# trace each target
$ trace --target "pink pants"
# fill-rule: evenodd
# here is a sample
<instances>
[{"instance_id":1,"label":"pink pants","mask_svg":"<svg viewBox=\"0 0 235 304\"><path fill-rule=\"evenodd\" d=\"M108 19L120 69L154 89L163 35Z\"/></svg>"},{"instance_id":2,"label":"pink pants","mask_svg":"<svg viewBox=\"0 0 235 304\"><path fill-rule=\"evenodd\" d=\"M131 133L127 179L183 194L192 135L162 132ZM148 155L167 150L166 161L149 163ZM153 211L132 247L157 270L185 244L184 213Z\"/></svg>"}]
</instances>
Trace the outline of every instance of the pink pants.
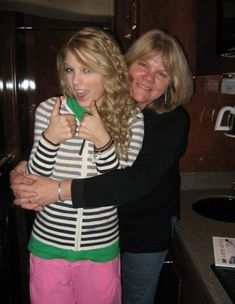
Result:
<instances>
[{"instance_id":1,"label":"pink pants","mask_svg":"<svg viewBox=\"0 0 235 304\"><path fill-rule=\"evenodd\" d=\"M94 262L85 260L85 261L72 262L61 259L54 259L50 260L44 259L30 255L30 292L31 304L113 304L121 304L120 262L119 257L109 262Z\"/></svg>"}]
</instances>

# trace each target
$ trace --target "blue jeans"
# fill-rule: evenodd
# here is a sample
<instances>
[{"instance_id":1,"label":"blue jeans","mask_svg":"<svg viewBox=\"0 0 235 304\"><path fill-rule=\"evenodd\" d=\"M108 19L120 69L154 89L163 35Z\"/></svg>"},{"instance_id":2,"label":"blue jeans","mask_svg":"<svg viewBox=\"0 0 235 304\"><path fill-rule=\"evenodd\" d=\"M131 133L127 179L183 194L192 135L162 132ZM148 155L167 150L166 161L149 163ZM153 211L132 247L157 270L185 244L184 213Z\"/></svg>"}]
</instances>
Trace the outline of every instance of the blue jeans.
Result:
<instances>
[{"instance_id":1,"label":"blue jeans","mask_svg":"<svg viewBox=\"0 0 235 304\"><path fill-rule=\"evenodd\" d=\"M155 296L159 278L162 266L168 250L167 251L148 253L132 253L126 252L122 253L121 258L122 282L123 304L153 304Z\"/></svg>"}]
</instances>

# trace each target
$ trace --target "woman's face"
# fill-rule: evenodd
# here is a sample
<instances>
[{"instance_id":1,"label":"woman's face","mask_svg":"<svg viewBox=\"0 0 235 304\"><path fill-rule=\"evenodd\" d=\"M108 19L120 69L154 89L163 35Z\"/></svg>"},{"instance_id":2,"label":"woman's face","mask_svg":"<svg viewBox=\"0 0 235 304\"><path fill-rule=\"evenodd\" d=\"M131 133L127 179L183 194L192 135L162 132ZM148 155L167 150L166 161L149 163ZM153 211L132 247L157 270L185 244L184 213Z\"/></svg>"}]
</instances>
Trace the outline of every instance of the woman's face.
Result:
<instances>
[{"instance_id":1,"label":"woman's face","mask_svg":"<svg viewBox=\"0 0 235 304\"><path fill-rule=\"evenodd\" d=\"M79 62L75 56L68 50L65 60L65 75L68 85L81 106L87 109L89 109L92 101L95 100L98 108L102 102L102 98L105 91L103 83L103 76L91 70Z\"/></svg>"},{"instance_id":2,"label":"woman's face","mask_svg":"<svg viewBox=\"0 0 235 304\"><path fill-rule=\"evenodd\" d=\"M138 106L142 109L144 108L154 100L160 97L167 89L170 83L171 79L164 67L162 61L162 55L156 55L144 60L137 60L131 64L129 68L129 72L131 84L131 88L132 98L137 102Z\"/></svg>"}]
</instances>

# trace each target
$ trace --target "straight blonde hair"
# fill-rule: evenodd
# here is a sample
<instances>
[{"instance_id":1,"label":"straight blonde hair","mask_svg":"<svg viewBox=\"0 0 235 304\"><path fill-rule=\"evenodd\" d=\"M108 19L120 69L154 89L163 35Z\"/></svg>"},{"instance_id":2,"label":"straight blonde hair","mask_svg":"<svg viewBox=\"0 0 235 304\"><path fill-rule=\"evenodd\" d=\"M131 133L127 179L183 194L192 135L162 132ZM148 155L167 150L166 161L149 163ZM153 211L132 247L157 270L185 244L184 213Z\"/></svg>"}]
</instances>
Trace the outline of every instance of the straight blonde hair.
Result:
<instances>
[{"instance_id":1,"label":"straight blonde hair","mask_svg":"<svg viewBox=\"0 0 235 304\"><path fill-rule=\"evenodd\" d=\"M148 59L160 54L161 55L164 68L171 78L171 82L166 93L150 104L149 107L154 108L157 112L161 113L170 111L180 105L182 105L188 102L192 96L193 92L193 77L188 63L181 46L177 39L162 30L155 29L150 31L149 31L144 34L134 42L127 52L125 56L128 67L136 61Z\"/></svg>"}]
</instances>

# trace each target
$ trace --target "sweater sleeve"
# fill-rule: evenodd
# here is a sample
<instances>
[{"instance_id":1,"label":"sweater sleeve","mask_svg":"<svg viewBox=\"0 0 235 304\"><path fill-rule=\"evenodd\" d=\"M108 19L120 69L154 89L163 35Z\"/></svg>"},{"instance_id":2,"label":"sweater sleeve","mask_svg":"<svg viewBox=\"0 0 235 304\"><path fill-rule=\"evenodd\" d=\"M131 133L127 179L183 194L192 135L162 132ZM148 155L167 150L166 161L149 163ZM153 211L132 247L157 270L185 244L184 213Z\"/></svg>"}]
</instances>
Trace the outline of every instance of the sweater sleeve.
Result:
<instances>
[{"instance_id":1,"label":"sweater sleeve","mask_svg":"<svg viewBox=\"0 0 235 304\"><path fill-rule=\"evenodd\" d=\"M109 149L103 152L97 153L95 153L94 159L98 173L101 174L108 172L111 170L117 169L120 166L116 151L115 144L113 144Z\"/></svg>"},{"instance_id":2,"label":"sweater sleeve","mask_svg":"<svg viewBox=\"0 0 235 304\"><path fill-rule=\"evenodd\" d=\"M74 207L93 207L127 203L138 199L150 193L161 181L171 168L177 165L186 148L189 125L189 119L188 115L184 109L180 108L168 113L157 115L151 111L145 112L145 132L143 146L136 160L133 165L122 170L115 170L100 176L87 179L77 180L72 180L72 199Z\"/></svg>"},{"instance_id":3,"label":"sweater sleeve","mask_svg":"<svg viewBox=\"0 0 235 304\"><path fill-rule=\"evenodd\" d=\"M46 140L43 135L43 131L46 129L49 122L51 112L53 104L53 99L49 99L46 101L41 103L38 107L35 114L34 138L33 148L32 148L27 168L28 172L35 174L49 177L52 173L54 166L57 154L58 148L59 150L59 145L55 145Z\"/></svg>"},{"instance_id":4,"label":"sweater sleeve","mask_svg":"<svg viewBox=\"0 0 235 304\"><path fill-rule=\"evenodd\" d=\"M32 154L29 162L28 163L28 172L40 175L49 177L52 173L56 159L57 152L59 148L59 145L54 145L46 140L43 135L42 135L38 143L36 148L35 153Z\"/></svg>"},{"instance_id":5,"label":"sweater sleeve","mask_svg":"<svg viewBox=\"0 0 235 304\"><path fill-rule=\"evenodd\" d=\"M128 149L127 153L128 157L127 159L119 159L115 146L116 145L112 145L112 147L105 152L96 154L94 159L96 164L97 170L100 173L106 173L111 170L124 168L133 164L142 146L144 130L144 126L143 115L137 107L136 112L136 116L130 122L130 140Z\"/></svg>"}]
</instances>

